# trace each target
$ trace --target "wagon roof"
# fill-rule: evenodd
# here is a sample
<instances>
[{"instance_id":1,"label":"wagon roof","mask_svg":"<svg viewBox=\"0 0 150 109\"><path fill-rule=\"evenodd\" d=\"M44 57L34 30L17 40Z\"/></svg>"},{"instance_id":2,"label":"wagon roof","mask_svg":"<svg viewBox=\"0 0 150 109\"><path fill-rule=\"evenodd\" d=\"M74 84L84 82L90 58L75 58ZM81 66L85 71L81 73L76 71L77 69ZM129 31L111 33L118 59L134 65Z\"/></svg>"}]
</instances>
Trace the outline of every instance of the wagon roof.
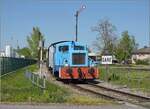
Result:
<instances>
[{"instance_id":1,"label":"wagon roof","mask_svg":"<svg viewBox=\"0 0 150 109\"><path fill-rule=\"evenodd\" d=\"M47 48L51 48L50 47L60 43L69 42L73 42L71 41L60 41L58 42L53 43Z\"/></svg>"}]
</instances>

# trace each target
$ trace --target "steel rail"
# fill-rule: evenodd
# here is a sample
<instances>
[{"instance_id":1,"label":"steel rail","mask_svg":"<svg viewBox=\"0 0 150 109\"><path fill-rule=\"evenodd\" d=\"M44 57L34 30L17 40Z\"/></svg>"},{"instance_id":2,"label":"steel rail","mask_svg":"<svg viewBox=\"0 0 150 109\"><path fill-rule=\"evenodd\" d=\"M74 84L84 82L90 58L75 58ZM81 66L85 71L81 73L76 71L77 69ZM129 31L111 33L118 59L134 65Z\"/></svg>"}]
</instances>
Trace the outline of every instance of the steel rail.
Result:
<instances>
[{"instance_id":1,"label":"steel rail","mask_svg":"<svg viewBox=\"0 0 150 109\"><path fill-rule=\"evenodd\" d=\"M83 91L92 93L92 94L100 96L107 99L120 100L114 97L112 97L103 93L98 92L85 88L82 87L74 84L69 84L70 86ZM121 99L121 101L122 101L122 100Z\"/></svg>"},{"instance_id":2,"label":"steel rail","mask_svg":"<svg viewBox=\"0 0 150 109\"><path fill-rule=\"evenodd\" d=\"M114 93L119 93L119 94L133 98L135 98L137 100L138 99L140 101L150 101L150 98L148 97L143 96L131 93L130 93L123 91L118 90L111 88L106 87L101 85L93 84L95 83L88 82L88 84L97 88L99 88L105 90L110 91Z\"/></svg>"},{"instance_id":3,"label":"steel rail","mask_svg":"<svg viewBox=\"0 0 150 109\"><path fill-rule=\"evenodd\" d=\"M145 67L115 67L113 66L108 69L126 69L131 70L142 71L140 70L145 71L150 71L150 68L148 67L143 68ZM101 68L106 68L103 66L101 66Z\"/></svg>"},{"instance_id":4,"label":"steel rail","mask_svg":"<svg viewBox=\"0 0 150 109\"><path fill-rule=\"evenodd\" d=\"M136 105L138 105L144 107L150 107L145 104L143 104L147 102L148 103L150 102L150 98L148 97L146 97L138 95L125 92L114 89L109 88L105 87L101 87L101 86L94 84L93 86L93 83L88 84L88 83L85 85L89 85L87 87L82 84L83 85L79 84L74 84L70 83L72 84L67 84L74 88L85 92L88 92L97 96L107 99L115 100L116 101L120 101L126 103L130 103Z\"/></svg>"}]
</instances>

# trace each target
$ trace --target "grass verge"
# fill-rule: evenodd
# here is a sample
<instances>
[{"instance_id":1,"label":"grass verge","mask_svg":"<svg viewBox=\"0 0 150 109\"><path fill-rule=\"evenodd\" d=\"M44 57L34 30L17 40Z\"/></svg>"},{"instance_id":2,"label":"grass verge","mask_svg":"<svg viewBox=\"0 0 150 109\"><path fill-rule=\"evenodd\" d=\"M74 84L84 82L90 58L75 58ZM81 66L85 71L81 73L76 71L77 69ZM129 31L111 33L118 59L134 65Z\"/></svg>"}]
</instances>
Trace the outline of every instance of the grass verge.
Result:
<instances>
[{"instance_id":1,"label":"grass verge","mask_svg":"<svg viewBox=\"0 0 150 109\"><path fill-rule=\"evenodd\" d=\"M67 95L67 91L66 90L51 83L46 83L47 88L44 91L39 88L31 83L31 81L30 81L25 77L24 73L26 70L27 69L32 72L37 70L37 66L36 65L33 65L20 69L13 73L9 75L7 75L1 78L1 101L4 102L53 102L51 103L60 102L65 102L65 96Z\"/></svg>"},{"instance_id":2,"label":"grass verge","mask_svg":"<svg viewBox=\"0 0 150 109\"><path fill-rule=\"evenodd\" d=\"M139 90L145 92L150 92L150 73L147 71L140 71L136 70L122 69L112 68L110 67L106 70L105 68L101 68L100 66L100 77L98 77L102 80L103 80L116 84L122 85L126 85L130 88L133 88L135 90Z\"/></svg>"},{"instance_id":3,"label":"grass verge","mask_svg":"<svg viewBox=\"0 0 150 109\"><path fill-rule=\"evenodd\" d=\"M84 104L89 105L94 105L109 104L116 104L116 102L109 100L101 99L96 97L92 97L87 95L88 96L78 95L73 95L69 97L67 101L67 103L71 104L82 105L86 105Z\"/></svg>"},{"instance_id":4,"label":"grass verge","mask_svg":"<svg viewBox=\"0 0 150 109\"><path fill-rule=\"evenodd\" d=\"M87 105L103 104L110 103L112 102L103 99L91 97L91 96L75 94L71 91L68 89L57 85L53 83L50 83L46 81L46 89L44 90L42 90L36 86L31 83L25 76L24 72L27 70L33 72L37 71L37 65L33 65L26 67L15 71L15 72L12 73L1 77L1 88L0 92L1 96L1 102L18 102L37 103L59 103L76 104Z\"/></svg>"}]
</instances>

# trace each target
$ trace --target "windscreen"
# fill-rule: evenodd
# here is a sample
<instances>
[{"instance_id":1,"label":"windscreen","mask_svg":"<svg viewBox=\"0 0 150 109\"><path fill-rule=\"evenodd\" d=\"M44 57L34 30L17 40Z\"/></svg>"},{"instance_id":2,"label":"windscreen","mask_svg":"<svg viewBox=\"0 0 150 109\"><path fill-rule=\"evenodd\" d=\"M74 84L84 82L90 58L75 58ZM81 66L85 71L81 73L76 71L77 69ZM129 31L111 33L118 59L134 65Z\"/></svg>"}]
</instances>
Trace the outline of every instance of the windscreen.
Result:
<instances>
[{"instance_id":1,"label":"windscreen","mask_svg":"<svg viewBox=\"0 0 150 109\"><path fill-rule=\"evenodd\" d=\"M73 53L72 56L72 64L74 65L85 64L85 53Z\"/></svg>"}]
</instances>

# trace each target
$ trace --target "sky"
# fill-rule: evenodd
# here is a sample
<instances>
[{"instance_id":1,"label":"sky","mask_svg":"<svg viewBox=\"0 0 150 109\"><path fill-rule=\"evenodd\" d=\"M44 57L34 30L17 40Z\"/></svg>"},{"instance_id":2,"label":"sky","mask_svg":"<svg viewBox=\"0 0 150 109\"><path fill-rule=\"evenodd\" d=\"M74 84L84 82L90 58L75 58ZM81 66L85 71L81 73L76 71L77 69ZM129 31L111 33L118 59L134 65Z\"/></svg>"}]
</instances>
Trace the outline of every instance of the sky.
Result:
<instances>
[{"instance_id":1,"label":"sky","mask_svg":"<svg viewBox=\"0 0 150 109\"><path fill-rule=\"evenodd\" d=\"M148 46L149 42L150 18L150 5L149 0L81 0L83 1L77 0L37 0L0 0L0 34L1 38L0 43L2 50L6 44L11 44L15 48L17 45L17 39L19 47L23 47L27 46L26 36L30 36L33 27L39 27L41 31L45 38L45 47L49 46L51 43L63 40L75 40L75 18L74 14L82 5L86 5L86 9L81 12L79 16L79 28L78 41L82 43L86 44L91 47L96 39L99 33L91 31L91 28L97 25L100 20L105 18L109 19L112 24L116 26L116 34L119 39L122 32L128 30L129 34L134 36L140 48L146 45Z\"/></svg>"}]
</instances>

